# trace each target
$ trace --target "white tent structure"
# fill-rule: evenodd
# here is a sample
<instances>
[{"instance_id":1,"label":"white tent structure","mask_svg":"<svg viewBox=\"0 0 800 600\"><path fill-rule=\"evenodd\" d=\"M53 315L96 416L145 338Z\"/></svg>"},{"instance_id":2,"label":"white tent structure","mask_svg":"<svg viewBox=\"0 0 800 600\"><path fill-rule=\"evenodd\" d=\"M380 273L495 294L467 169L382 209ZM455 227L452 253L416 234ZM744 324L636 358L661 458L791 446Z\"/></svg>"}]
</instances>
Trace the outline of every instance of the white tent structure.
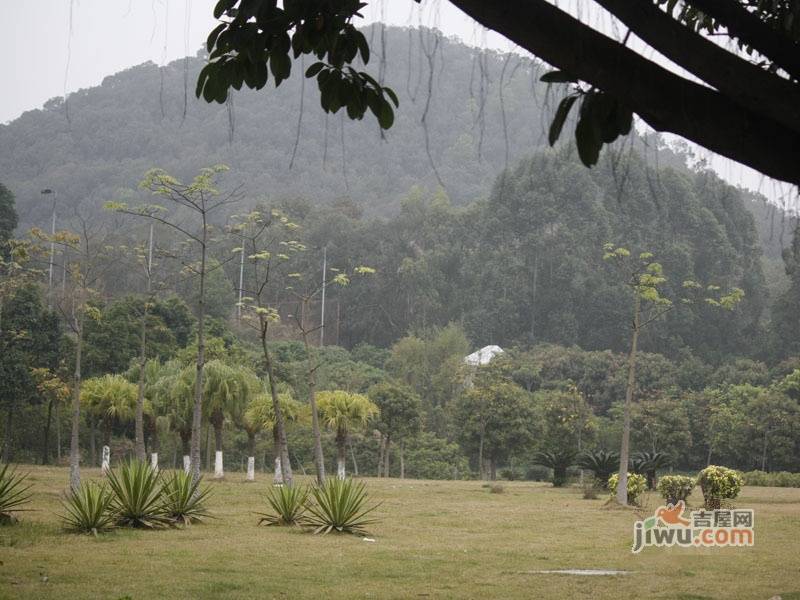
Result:
<instances>
[{"instance_id":1,"label":"white tent structure","mask_svg":"<svg viewBox=\"0 0 800 600\"><path fill-rule=\"evenodd\" d=\"M504 350L500 347L496 345L488 345L472 353L464 358L464 363L473 366L482 366L487 364L497 355L504 353Z\"/></svg>"}]
</instances>

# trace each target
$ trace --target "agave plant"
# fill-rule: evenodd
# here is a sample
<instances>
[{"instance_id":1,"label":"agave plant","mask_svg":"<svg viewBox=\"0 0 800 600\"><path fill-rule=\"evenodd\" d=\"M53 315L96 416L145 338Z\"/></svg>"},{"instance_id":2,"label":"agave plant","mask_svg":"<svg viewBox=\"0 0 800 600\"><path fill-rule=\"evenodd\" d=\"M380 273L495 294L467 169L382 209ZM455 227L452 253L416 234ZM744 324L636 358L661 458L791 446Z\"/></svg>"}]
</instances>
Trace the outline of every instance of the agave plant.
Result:
<instances>
[{"instance_id":1,"label":"agave plant","mask_svg":"<svg viewBox=\"0 0 800 600\"><path fill-rule=\"evenodd\" d=\"M619 454L614 451L609 451L602 450L584 451L578 458L576 463L580 468L592 471L595 477L595 483L601 487L605 485L611 474L618 470L619 464Z\"/></svg>"},{"instance_id":2,"label":"agave plant","mask_svg":"<svg viewBox=\"0 0 800 600\"><path fill-rule=\"evenodd\" d=\"M260 513L259 524L274 525L302 525L305 521L304 515L309 495L309 490L301 486L277 486L269 489L266 499L272 510L270 513Z\"/></svg>"},{"instance_id":3,"label":"agave plant","mask_svg":"<svg viewBox=\"0 0 800 600\"><path fill-rule=\"evenodd\" d=\"M151 468L149 464L139 461L131 461L123 464L119 474L112 470L108 474L108 481L112 494L111 511L116 525L124 527L145 528L159 528L170 524L171 520L164 507L162 488L158 472Z\"/></svg>"},{"instance_id":4,"label":"agave plant","mask_svg":"<svg viewBox=\"0 0 800 600\"><path fill-rule=\"evenodd\" d=\"M538 452L535 456L534 463L553 469L553 487L561 487L567 482L567 470L575 461L576 452L571 449L559 449L551 451L546 451Z\"/></svg>"},{"instance_id":5,"label":"agave plant","mask_svg":"<svg viewBox=\"0 0 800 600\"><path fill-rule=\"evenodd\" d=\"M211 492L208 487L200 488L202 478L194 480L191 474L179 470L165 477L162 489L163 507L166 516L177 523L188 524L199 522L204 518L211 517L205 504Z\"/></svg>"},{"instance_id":6,"label":"agave plant","mask_svg":"<svg viewBox=\"0 0 800 600\"><path fill-rule=\"evenodd\" d=\"M26 504L30 499L32 495L29 491L32 486L30 484L26 484L27 474L20 474L14 469L9 470L9 465L5 464L0 469L0 524L6 524L15 522L16 518L12 513L26 510L20 507Z\"/></svg>"},{"instance_id":7,"label":"agave plant","mask_svg":"<svg viewBox=\"0 0 800 600\"><path fill-rule=\"evenodd\" d=\"M326 534L331 532L348 533L359 535L367 534L365 527L377 521L366 517L380 505L366 506L368 496L363 482L357 482L351 479L328 479L325 484L313 487L311 491L315 503L307 503L307 508L309 515L306 520L307 524L315 528L314 533Z\"/></svg>"},{"instance_id":8,"label":"agave plant","mask_svg":"<svg viewBox=\"0 0 800 600\"><path fill-rule=\"evenodd\" d=\"M85 482L76 490L71 491L62 504L66 514L60 515L63 526L67 531L97 535L97 534L114 528L114 517L111 512L112 495L105 485L98 485L92 482Z\"/></svg>"},{"instance_id":9,"label":"agave plant","mask_svg":"<svg viewBox=\"0 0 800 600\"><path fill-rule=\"evenodd\" d=\"M671 459L668 454L661 452L641 452L632 457L630 464L633 472L645 475L648 489L653 490L656 488L656 474L657 470L665 468L671 465Z\"/></svg>"}]
</instances>

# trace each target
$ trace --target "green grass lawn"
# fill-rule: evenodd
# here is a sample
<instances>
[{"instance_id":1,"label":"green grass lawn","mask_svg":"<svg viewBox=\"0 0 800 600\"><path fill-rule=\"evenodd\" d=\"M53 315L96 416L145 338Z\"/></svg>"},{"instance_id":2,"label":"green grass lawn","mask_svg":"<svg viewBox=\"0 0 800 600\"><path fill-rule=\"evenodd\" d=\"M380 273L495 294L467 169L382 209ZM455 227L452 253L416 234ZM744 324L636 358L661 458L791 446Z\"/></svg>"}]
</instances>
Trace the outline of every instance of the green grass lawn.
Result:
<instances>
[{"instance_id":1,"label":"green grass lawn","mask_svg":"<svg viewBox=\"0 0 800 600\"><path fill-rule=\"evenodd\" d=\"M118 531L95 538L61 532L56 514L67 479L67 469L30 467L36 512L23 513L21 524L0 528L0 598L116 599L193 598L593 598L767 599L779 594L784 599L800 599L800 489L745 488L735 505L754 509L756 540L754 548L645 548L641 554L631 555L632 522L657 508L658 497L648 496L641 511L605 507L605 499L584 500L579 489L553 489L547 484L519 482L504 483L504 493L492 494L478 482L367 479L371 497L383 503L377 511L380 522L371 528L375 543L344 535L315 536L295 528L258 527L255 512L265 510L263 498L269 477L246 485L240 473L212 485L214 492L209 504L216 518L205 524L162 531ZM625 576L579 576L536 572L567 568L632 570ZM101 478L98 470L84 470L84 477ZM689 505L699 504L695 495Z\"/></svg>"}]
</instances>

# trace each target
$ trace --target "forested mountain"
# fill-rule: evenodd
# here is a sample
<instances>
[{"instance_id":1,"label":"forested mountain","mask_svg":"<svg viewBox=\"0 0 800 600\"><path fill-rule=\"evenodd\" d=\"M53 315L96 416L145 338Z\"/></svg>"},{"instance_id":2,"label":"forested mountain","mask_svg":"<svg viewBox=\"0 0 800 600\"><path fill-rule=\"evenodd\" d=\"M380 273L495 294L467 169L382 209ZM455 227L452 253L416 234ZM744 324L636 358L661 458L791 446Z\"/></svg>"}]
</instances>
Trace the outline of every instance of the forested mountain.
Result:
<instances>
[{"instance_id":1,"label":"forested mountain","mask_svg":"<svg viewBox=\"0 0 800 600\"><path fill-rule=\"evenodd\" d=\"M66 105L62 99L53 99L41 110L30 111L0 129L0 178L14 191L23 225L42 223L49 211L36 203L40 188L58 189L59 201L69 205L84 201L95 207L122 188L134 188L146 169L157 166L187 177L201 166L219 163L232 165L249 198L302 196L316 203L348 196L371 212L388 213L412 185L437 186L439 177L456 204L463 204L485 196L499 169L543 142L545 86L537 82L542 66L517 56L478 51L428 30L386 29L386 56L410 56L412 61L386 60L385 80L401 97L395 125L382 139L375 121L351 122L340 115L325 116L318 106L320 95L312 81L304 88L304 109L298 135L302 78L293 78L267 93L237 91L227 107L194 98L194 82L204 62L203 54L160 67L148 62L106 78L100 86L71 94ZM296 157L290 170L293 148L297 141ZM432 159L426 153L426 129ZM381 35L371 28L368 37Z\"/></svg>"},{"instance_id":2,"label":"forested mountain","mask_svg":"<svg viewBox=\"0 0 800 600\"><path fill-rule=\"evenodd\" d=\"M226 107L195 100L192 85L203 62L203 54L161 67L147 63L106 78L101 86L49 101L43 110L30 111L0 129L0 178L16 196L21 231L49 223L50 203L39 201L41 188L56 189L61 226L68 226L75 209L98 220L104 201L123 198L133 203L146 197L135 188L146 170L156 166L187 179L207 164L230 164L225 187L242 186L242 198L227 213L245 211L259 202L282 205L300 222L310 246L308 269L319 269L318 250L327 245L332 264L347 267L364 264L377 268L378 276L329 294L337 307L335 341L350 346L365 341L385 347L409 332L460 321L474 344L576 344L587 349L626 349L624 285L603 267L601 247L605 241L653 252L664 265L670 294L677 297L684 279L746 291L734 320L704 305L673 312L644 338L645 349L674 355L684 347L713 362L728 354L781 357L781 344L767 337L770 302L789 288L780 253L791 240L792 220L756 195L736 190L709 171L689 168L683 151L667 147L657 136L631 137L611 148L594 170L580 167L571 142L554 151L542 147L554 99L539 79L544 67L520 56L478 51L428 30L387 28L386 56L410 56L410 61L373 59L402 100L396 123L383 140L374 121L352 122L317 110L318 92L311 84L301 95L301 78L292 78L269 93L237 92ZM239 267L228 260L231 240L218 249L217 258L226 266L211 278L213 313L224 318L231 313ZM138 291L139 277L124 260L109 265L104 295ZM141 243L141 232L127 234L115 223L118 245ZM189 288L179 283L174 288L191 303ZM380 28L367 33L378 41Z\"/></svg>"},{"instance_id":3,"label":"forested mountain","mask_svg":"<svg viewBox=\"0 0 800 600\"><path fill-rule=\"evenodd\" d=\"M537 80L547 68L528 58L472 48L427 29L385 28L385 53L380 50L381 29L370 27L365 34L374 44L373 67L401 97L395 125L382 139L375 121L352 122L338 115L325 116L318 108L319 93L312 81L305 87L300 127L301 78L291 78L268 92L236 91L227 107L194 98L194 81L204 62L204 53L162 66L146 63L107 77L101 85L48 101L42 110L32 110L0 128L0 179L15 193L22 229L48 222L49 203L38 202L41 188L57 189L62 214L70 214L72 206L98 207L125 189L135 189L145 170L156 166L188 178L201 166L224 163L234 167L233 177L243 183L247 199L301 197L318 204L347 196L373 215L396 212L400 201L414 184L434 190L441 182L455 206L487 197L497 173L546 144L545 131L556 102L555 92ZM646 141L632 137L628 141L657 165L684 167L684 156L666 149L656 137ZM754 198L772 239L788 241L789 224L776 213L762 210L759 199ZM383 56L409 58L381 61Z\"/></svg>"},{"instance_id":4,"label":"forested mountain","mask_svg":"<svg viewBox=\"0 0 800 600\"><path fill-rule=\"evenodd\" d=\"M545 342L622 351L628 346L630 307L623 279L603 264L602 245L608 241L638 252L652 251L664 268L667 296L680 299L684 280L692 280L726 289L740 287L746 292L734 319L703 302L678 308L650 330L644 340L645 349L673 355L686 346L712 362L728 354L750 355L761 353L765 345L763 315L767 305L758 236L753 218L738 193L711 173L682 173L669 168L658 171L648 168L637 154L625 155L587 171L569 152L547 152L538 153L499 176L488 200L463 208L453 207L444 193L426 195L417 189L402 202L399 216L371 222L349 216L340 208L321 209L305 219L313 244L328 244L328 252L346 265L369 264L378 270L378 276L338 292L343 309L341 332L348 343L366 341L384 347L408 331L460 321L475 344L528 345Z\"/></svg>"}]
</instances>

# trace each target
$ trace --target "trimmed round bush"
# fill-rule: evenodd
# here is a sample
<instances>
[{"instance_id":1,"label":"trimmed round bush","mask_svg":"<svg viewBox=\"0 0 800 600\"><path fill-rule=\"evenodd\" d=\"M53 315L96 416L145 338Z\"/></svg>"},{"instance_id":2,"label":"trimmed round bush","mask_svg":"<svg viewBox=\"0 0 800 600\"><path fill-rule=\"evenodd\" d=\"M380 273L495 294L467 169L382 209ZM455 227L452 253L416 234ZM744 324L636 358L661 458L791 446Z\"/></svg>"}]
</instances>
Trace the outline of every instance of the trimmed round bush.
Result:
<instances>
[{"instance_id":1,"label":"trimmed round bush","mask_svg":"<svg viewBox=\"0 0 800 600\"><path fill-rule=\"evenodd\" d=\"M697 481L701 488L703 493L706 508L711 510L720 508L722 499L732 499L737 497L740 491L744 481L742 475L737 471L722 466L710 465L701 471L698 476Z\"/></svg>"},{"instance_id":2,"label":"trimmed round bush","mask_svg":"<svg viewBox=\"0 0 800 600\"><path fill-rule=\"evenodd\" d=\"M660 478L657 485L657 490L668 504L676 505L681 500L685 501L691 493L696 484L695 478L681 475L665 475Z\"/></svg>"},{"instance_id":3,"label":"trimmed round bush","mask_svg":"<svg viewBox=\"0 0 800 600\"><path fill-rule=\"evenodd\" d=\"M638 504L638 498L647 488L647 478L643 475L629 472L627 475L627 499L629 504ZM617 485L619 480L619 475L616 473L609 477L607 486L613 497L616 492Z\"/></svg>"}]
</instances>

